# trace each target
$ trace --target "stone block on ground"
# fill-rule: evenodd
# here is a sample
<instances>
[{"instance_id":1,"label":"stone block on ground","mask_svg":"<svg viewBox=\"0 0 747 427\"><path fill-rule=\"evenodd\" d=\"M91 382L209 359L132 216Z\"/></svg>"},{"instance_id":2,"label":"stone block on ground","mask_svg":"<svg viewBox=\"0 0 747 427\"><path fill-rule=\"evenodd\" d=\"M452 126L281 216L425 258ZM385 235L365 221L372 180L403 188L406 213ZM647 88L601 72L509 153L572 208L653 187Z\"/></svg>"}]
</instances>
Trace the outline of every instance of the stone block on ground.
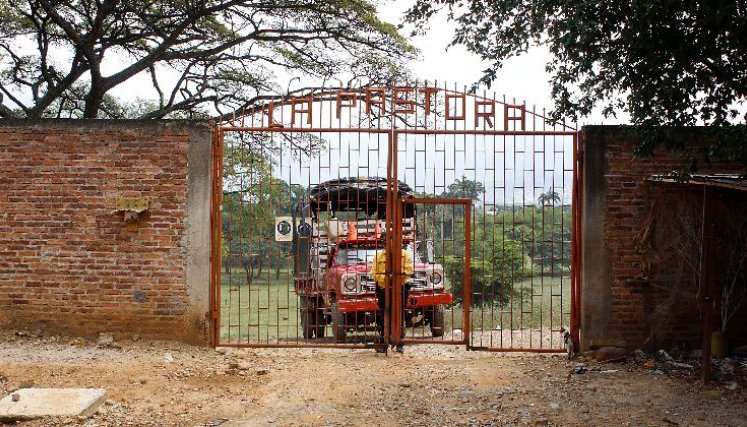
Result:
<instances>
[{"instance_id":1,"label":"stone block on ground","mask_svg":"<svg viewBox=\"0 0 747 427\"><path fill-rule=\"evenodd\" d=\"M45 417L67 417L88 416L94 413L97 409L106 399L106 389L100 388L25 388L16 391L0 400L0 422L28 420Z\"/></svg>"},{"instance_id":2,"label":"stone block on ground","mask_svg":"<svg viewBox=\"0 0 747 427\"><path fill-rule=\"evenodd\" d=\"M597 361L601 362L614 361L618 361L626 357L628 353L626 348L618 347L603 347L596 350L594 356Z\"/></svg>"}]
</instances>

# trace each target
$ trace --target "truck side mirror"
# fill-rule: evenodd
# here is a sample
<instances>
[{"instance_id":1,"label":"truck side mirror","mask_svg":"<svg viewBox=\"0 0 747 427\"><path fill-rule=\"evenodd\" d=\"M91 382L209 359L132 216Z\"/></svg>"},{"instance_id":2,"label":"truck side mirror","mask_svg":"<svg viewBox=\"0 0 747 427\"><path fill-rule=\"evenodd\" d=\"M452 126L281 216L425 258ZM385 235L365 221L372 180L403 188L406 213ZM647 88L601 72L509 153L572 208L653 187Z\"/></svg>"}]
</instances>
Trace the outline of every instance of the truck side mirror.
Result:
<instances>
[{"instance_id":1,"label":"truck side mirror","mask_svg":"<svg viewBox=\"0 0 747 427\"><path fill-rule=\"evenodd\" d=\"M432 240L427 240L426 243L427 257L428 263L433 264L434 262L434 244Z\"/></svg>"}]
</instances>

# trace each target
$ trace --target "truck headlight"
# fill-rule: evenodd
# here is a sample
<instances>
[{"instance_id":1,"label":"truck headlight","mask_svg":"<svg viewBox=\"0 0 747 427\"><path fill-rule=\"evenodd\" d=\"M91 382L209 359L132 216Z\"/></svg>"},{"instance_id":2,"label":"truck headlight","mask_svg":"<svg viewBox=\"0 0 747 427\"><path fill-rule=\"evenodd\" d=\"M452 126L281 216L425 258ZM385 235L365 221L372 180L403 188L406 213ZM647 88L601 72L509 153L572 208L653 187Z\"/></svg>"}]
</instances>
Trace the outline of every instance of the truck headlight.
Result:
<instances>
[{"instance_id":1,"label":"truck headlight","mask_svg":"<svg viewBox=\"0 0 747 427\"><path fill-rule=\"evenodd\" d=\"M433 272L429 277L431 282L435 285L439 284L442 282L443 278L441 274L437 272Z\"/></svg>"},{"instance_id":2,"label":"truck headlight","mask_svg":"<svg viewBox=\"0 0 747 427\"><path fill-rule=\"evenodd\" d=\"M357 282L355 278L353 277L348 277L343 279L343 286L347 291L351 292L355 292L357 289Z\"/></svg>"}]
</instances>

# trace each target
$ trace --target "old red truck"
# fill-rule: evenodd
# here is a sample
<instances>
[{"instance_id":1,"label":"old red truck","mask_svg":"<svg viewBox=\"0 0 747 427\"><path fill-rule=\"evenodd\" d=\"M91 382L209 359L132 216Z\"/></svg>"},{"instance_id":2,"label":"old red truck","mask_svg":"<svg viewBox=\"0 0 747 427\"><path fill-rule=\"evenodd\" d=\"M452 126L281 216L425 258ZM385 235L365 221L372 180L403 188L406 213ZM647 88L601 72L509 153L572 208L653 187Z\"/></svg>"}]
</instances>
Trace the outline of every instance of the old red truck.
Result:
<instances>
[{"instance_id":1,"label":"old red truck","mask_svg":"<svg viewBox=\"0 0 747 427\"><path fill-rule=\"evenodd\" d=\"M383 178L348 178L325 182L312 188L308 199L298 214L296 232L294 239L295 269L295 289L299 299L301 327L305 338L323 337L329 324L335 342L345 342L349 333L374 326L377 307L376 284L370 273L375 253L383 248L380 230L384 227L384 213L387 181ZM421 258L417 238L415 206L405 203L402 228L405 248L410 251L414 264L414 275L406 280L410 290L406 306L405 318L407 326L427 325L435 338L444 334L444 307L454 301L447 289L442 265ZM411 188L400 181L398 185L401 198L412 197Z\"/></svg>"}]
</instances>

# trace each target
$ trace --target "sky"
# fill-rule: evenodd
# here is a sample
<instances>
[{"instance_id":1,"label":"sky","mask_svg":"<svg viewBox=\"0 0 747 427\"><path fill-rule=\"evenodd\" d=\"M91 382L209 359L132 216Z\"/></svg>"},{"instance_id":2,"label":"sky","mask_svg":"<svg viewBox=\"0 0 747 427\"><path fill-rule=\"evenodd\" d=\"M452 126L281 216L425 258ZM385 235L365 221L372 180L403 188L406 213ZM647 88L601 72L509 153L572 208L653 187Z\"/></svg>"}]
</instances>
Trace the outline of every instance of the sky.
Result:
<instances>
[{"instance_id":1,"label":"sky","mask_svg":"<svg viewBox=\"0 0 747 427\"><path fill-rule=\"evenodd\" d=\"M540 194L552 188L560 195L563 203L570 203L572 183L572 139L568 137L464 137L444 136L426 140L420 136L401 141L399 177L419 192L440 194L452 183L463 176L484 183L486 191L481 200L481 205L534 204ZM326 142L325 152L310 159L285 151L277 155L274 175L286 182L306 187L332 179L353 176L386 176L386 155L385 144L378 136L333 134L323 136ZM409 64L416 78L468 86L481 78L482 71L490 65L458 45L446 49L453 35L453 24L448 22L443 14L434 19L426 36L415 37L411 41L421 52L420 58ZM492 88L500 98L504 95L511 101L529 106L535 105L539 111L552 108L549 79L544 66L551 57L545 48L535 47L525 54L507 61ZM387 2L380 9L380 18L390 23L398 23L409 2ZM314 112L328 107L319 105ZM287 121L288 111L280 121ZM334 114L330 111L316 115ZM406 27L403 34L410 33Z\"/></svg>"},{"instance_id":2,"label":"sky","mask_svg":"<svg viewBox=\"0 0 747 427\"><path fill-rule=\"evenodd\" d=\"M433 17L428 35L411 38L411 43L421 51L421 58L409 64L416 76L430 80L434 79L460 84L469 85L477 81L482 75L482 71L489 67L490 63L482 60L461 46L447 47L454 34L454 23L449 23L444 12ZM491 89L499 96L505 95L509 100L516 99L517 103L525 102L527 106L536 106L538 110L545 108L549 110L554 106L551 97L550 75L544 69L551 57L549 50L544 47L531 47L528 52L506 61ZM379 17L387 22L398 23L412 1L389 1L382 4L379 9ZM618 118L604 118L599 110L578 124L619 124L627 122L627 115L618 113ZM402 33L409 34L409 30Z\"/></svg>"},{"instance_id":3,"label":"sky","mask_svg":"<svg viewBox=\"0 0 747 427\"><path fill-rule=\"evenodd\" d=\"M448 22L443 12L435 17L426 36L415 37L410 40L421 52L421 58L410 64L415 75L422 78L466 85L470 85L482 76L482 71L489 67L489 63L470 53L462 46L447 47L453 36L453 23ZM549 75L545 71L545 65L550 56L545 48L535 48L526 54L508 61L491 89L499 95L505 95L510 99L515 98L519 101L526 101L526 105L535 105L539 108L552 106L550 95ZM379 18L392 23L399 22L410 1L386 2L380 9Z\"/></svg>"},{"instance_id":4,"label":"sky","mask_svg":"<svg viewBox=\"0 0 747 427\"><path fill-rule=\"evenodd\" d=\"M418 142L412 140L401 166L403 178L420 191L439 192L462 175L485 182L493 191L485 197L484 203L511 203L532 202L543 191L551 187L557 188L565 201L570 199L570 185L567 178L569 153L567 141L559 142L554 155L562 157L554 161L551 153L544 154L533 144L546 145L547 141L522 141L515 139L503 142L510 148L500 153L497 148L488 153L476 147L463 149L464 155L447 156L442 153L417 151L413 148ZM447 21L445 13L435 16L426 35L413 37L410 42L421 51L420 57L409 64L414 76L422 80L468 86L480 79L483 71L490 65L460 46L447 47L453 36L454 24ZM500 98L505 95L510 102L535 106L539 112L544 108L551 109L553 105L550 95L549 75L545 70L546 63L552 58L545 47L533 47L526 53L506 61L491 89ZM333 138L329 145L336 151L304 165L288 163L275 173L290 182L305 185L337 177L341 172L348 176L385 174L386 165L382 160L383 152L378 152L374 159L369 151L367 160L355 158L345 161L343 154L348 152L344 138ZM114 89L111 94L125 100L135 101L137 97L152 93L150 78L143 74ZM412 0L402 1L382 1L379 5L379 17L385 21L398 24ZM603 118L596 113L577 125L601 123L612 124L620 121ZM104 73L116 70L121 64L115 54L104 65ZM459 143L456 138L442 141L447 153L452 152ZM521 194L514 192L511 188L521 186ZM409 34L412 28L405 27L402 34ZM359 148L357 153L365 154L366 150ZM32 49L36 46L29 43L28 48ZM556 171L548 175L547 169ZM277 81L284 81L280 74ZM60 58L64 63L64 52ZM295 82L302 85L306 82Z\"/></svg>"}]
</instances>

